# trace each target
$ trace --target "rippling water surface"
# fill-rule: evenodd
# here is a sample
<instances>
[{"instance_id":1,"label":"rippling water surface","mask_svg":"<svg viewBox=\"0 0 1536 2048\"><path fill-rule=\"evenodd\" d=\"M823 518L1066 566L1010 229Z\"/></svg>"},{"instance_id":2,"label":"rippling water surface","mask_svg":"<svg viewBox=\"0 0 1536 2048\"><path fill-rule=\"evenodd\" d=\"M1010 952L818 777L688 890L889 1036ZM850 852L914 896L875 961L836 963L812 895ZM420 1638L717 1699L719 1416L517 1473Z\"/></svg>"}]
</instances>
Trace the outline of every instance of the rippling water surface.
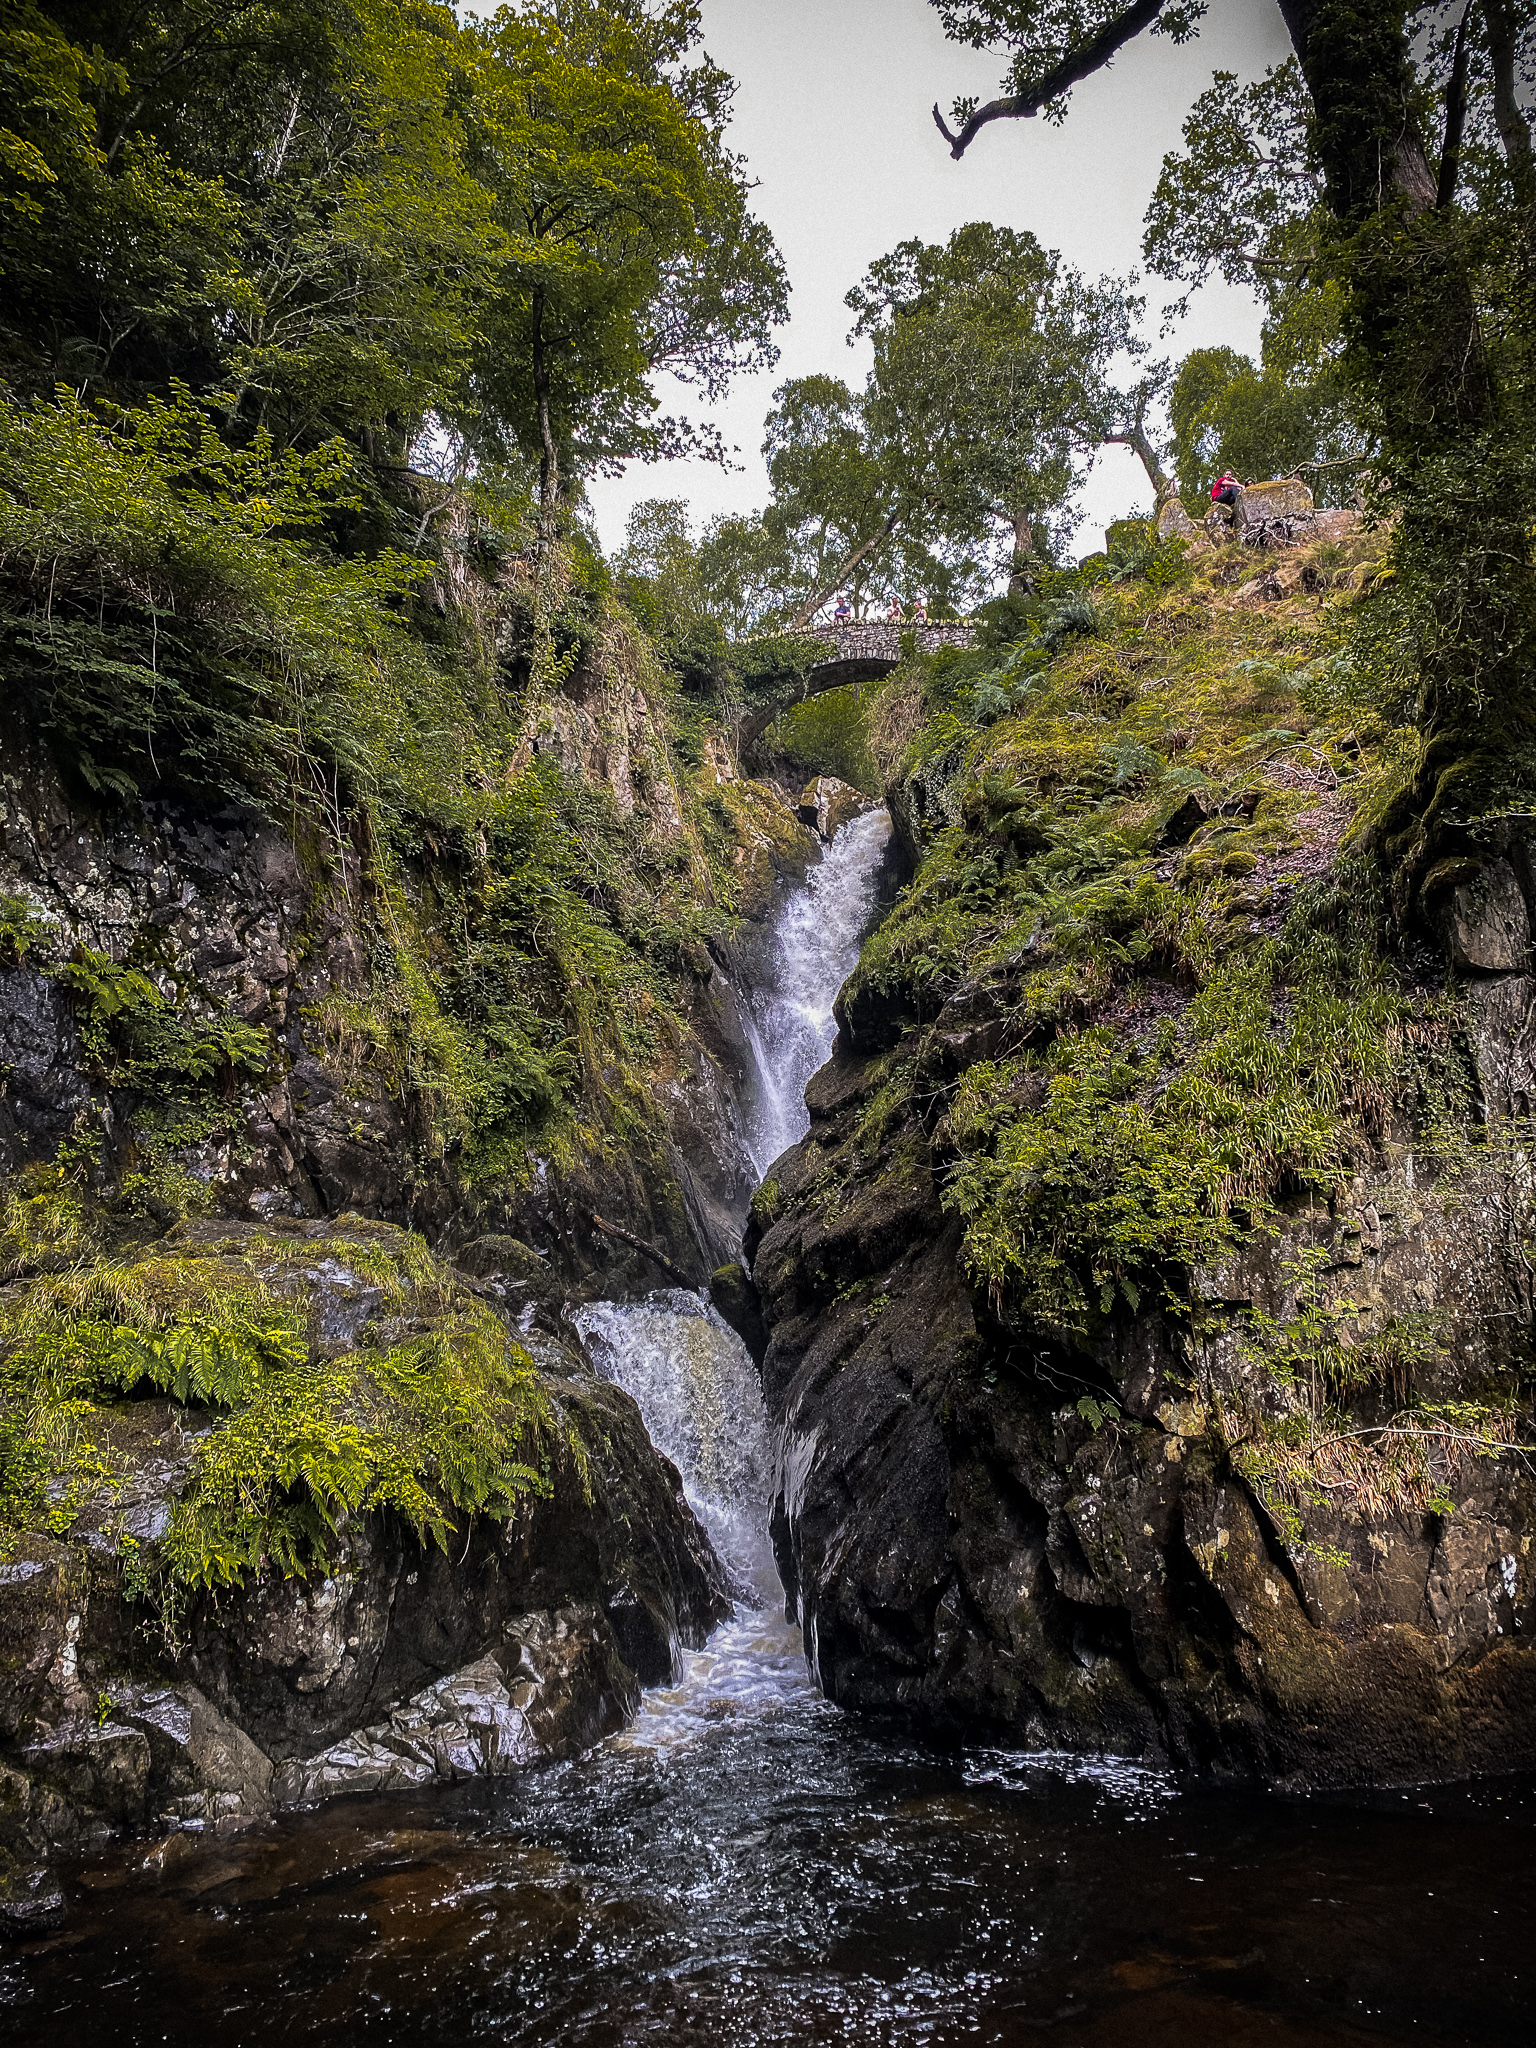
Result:
<instances>
[{"instance_id":1,"label":"rippling water surface","mask_svg":"<svg viewBox=\"0 0 1536 2048\"><path fill-rule=\"evenodd\" d=\"M974 1752L948 1756L864 1732L807 1696L755 1712L732 1691L714 1716L705 1673L694 1739L660 1748L618 1744L580 1762L423 1798L343 1804L223 1841L182 1837L100 1859L74 1874L67 1929L0 1962L0 2032L15 2044L512 2041L534 2043L1049 2042L1110 2044L1529 2043L1535 1962L1530 1789L1508 1785L1350 1806L1183 1791L1135 1769Z\"/></svg>"}]
</instances>

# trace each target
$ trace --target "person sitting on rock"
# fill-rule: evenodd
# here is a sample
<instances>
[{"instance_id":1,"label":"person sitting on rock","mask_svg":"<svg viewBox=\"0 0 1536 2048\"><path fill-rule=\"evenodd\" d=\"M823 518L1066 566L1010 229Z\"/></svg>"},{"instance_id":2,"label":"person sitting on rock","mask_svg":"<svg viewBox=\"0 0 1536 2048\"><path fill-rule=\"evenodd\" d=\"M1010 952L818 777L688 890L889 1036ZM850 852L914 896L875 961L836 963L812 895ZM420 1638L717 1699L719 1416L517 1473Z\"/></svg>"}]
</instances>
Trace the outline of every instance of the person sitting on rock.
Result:
<instances>
[{"instance_id":1,"label":"person sitting on rock","mask_svg":"<svg viewBox=\"0 0 1536 2048\"><path fill-rule=\"evenodd\" d=\"M833 615L835 624L839 626L846 625L851 621L852 613L851 606L846 595L842 595L839 599Z\"/></svg>"},{"instance_id":2,"label":"person sitting on rock","mask_svg":"<svg viewBox=\"0 0 1536 2048\"><path fill-rule=\"evenodd\" d=\"M1241 524L1241 514L1244 486L1232 472L1226 470L1216 480L1211 489L1210 495L1213 506L1229 507L1231 520L1234 526Z\"/></svg>"}]
</instances>

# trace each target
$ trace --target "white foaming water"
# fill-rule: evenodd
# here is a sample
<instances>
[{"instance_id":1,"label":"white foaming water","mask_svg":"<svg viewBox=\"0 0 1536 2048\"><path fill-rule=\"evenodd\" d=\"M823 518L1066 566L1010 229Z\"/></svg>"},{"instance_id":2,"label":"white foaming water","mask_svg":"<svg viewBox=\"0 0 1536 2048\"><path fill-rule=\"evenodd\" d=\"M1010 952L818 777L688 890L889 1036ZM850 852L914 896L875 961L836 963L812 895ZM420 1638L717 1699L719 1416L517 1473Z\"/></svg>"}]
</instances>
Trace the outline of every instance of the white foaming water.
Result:
<instances>
[{"instance_id":1,"label":"white foaming water","mask_svg":"<svg viewBox=\"0 0 1536 2048\"><path fill-rule=\"evenodd\" d=\"M636 1303L600 1302L579 1309L574 1316L598 1369L635 1398L654 1444L679 1467L689 1501L730 1573L736 1613L713 1632L703 1650L683 1653L680 1683L645 1692L637 1722L615 1740L620 1747L669 1749L686 1743L725 1717L774 1711L815 1700L798 1627L784 1620L784 1596L766 1533L771 1483L771 1451L766 1417L754 1367L739 1339L700 1296L670 1288Z\"/></svg>"},{"instance_id":2,"label":"white foaming water","mask_svg":"<svg viewBox=\"0 0 1536 2048\"><path fill-rule=\"evenodd\" d=\"M828 1058L836 1031L832 1003L857 961L861 938L874 906L877 878L891 831L888 814L880 809L863 813L842 827L803 887L791 893L776 921L772 967L766 987L753 999L747 1021L757 1069L755 1094L748 1113L748 1147L759 1175L765 1177L774 1160L806 1134L810 1122L804 1104L805 1085Z\"/></svg>"},{"instance_id":3,"label":"white foaming water","mask_svg":"<svg viewBox=\"0 0 1536 2048\"><path fill-rule=\"evenodd\" d=\"M722 1718L821 1705L806 1668L800 1629L784 1619L784 1595L766 1533L772 1482L772 1453L757 1374L743 1345L702 1297L674 1288L655 1292L640 1303L599 1302L576 1311L575 1320L599 1369L636 1399L653 1443L680 1468L686 1493L731 1577L737 1609L698 1652L684 1653L680 1683L646 1692L635 1725L614 1740L618 1746L666 1750L687 1743ZM749 1113L749 1148L760 1175L808 1129L804 1086L829 1055L835 1033L832 1002L856 962L890 831L888 814L876 809L843 826L803 887L791 893L776 922L771 976L746 1018L757 1070L755 1097Z\"/></svg>"}]
</instances>

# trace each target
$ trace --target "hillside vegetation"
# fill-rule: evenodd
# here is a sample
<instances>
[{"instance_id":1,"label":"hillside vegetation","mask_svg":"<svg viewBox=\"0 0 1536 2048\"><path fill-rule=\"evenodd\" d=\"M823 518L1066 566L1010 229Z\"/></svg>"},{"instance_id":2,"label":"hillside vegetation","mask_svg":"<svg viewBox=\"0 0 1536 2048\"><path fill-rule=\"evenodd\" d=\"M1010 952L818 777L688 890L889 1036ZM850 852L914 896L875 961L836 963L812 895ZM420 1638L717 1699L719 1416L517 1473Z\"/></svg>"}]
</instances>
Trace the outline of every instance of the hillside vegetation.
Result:
<instances>
[{"instance_id":1,"label":"hillside vegetation","mask_svg":"<svg viewBox=\"0 0 1536 2048\"><path fill-rule=\"evenodd\" d=\"M1371 822L1414 766L1415 733L1389 726L1360 680L1359 604L1381 578L1387 534L1356 526L1342 537L1264 556L1230 545L1190 557L1130 526L1111 537L1118 554L1048 577L1032 598L993 609L990 646L910 661L874 699L867 725L917 871L844 990L838 1012L862 1067L859 1114L796 1197L797 1216L832 1221L921 1170L961 1228L960 1259L1020 1373L1041 1372L1094 1422L1121 1427L1117 1361L1137 1324L1172 1327L1200 1413L1303 1551L1308 1509L1385 1497L1417 1509L1440 1502L1462 1461L1498 1454L1526 1422L1526 1369L1470 1304L1423 1307L1358 1274L1362 1210L1412 1235L1414 1202L1456 1210L1493 1177L1521 1244L1534 1225L1510 1125L1484 1121L1474 1051L1482 1024L1444 958L1396 921L1389 878L1368 853ZM1266 1281L1245 1311L1218 1310L1216 1274L1257 1253ZM759 1230L784 1213L773 1183L758 1197Z\"/></svg>"}]
</instances>

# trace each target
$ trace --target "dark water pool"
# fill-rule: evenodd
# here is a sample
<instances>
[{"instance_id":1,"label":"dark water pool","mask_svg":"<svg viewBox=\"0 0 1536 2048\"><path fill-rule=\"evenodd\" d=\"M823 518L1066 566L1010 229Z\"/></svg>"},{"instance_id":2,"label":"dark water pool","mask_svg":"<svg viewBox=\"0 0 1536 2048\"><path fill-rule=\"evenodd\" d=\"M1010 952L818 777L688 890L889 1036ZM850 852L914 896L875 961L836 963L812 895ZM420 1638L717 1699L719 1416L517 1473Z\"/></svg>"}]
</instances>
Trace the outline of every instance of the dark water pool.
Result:
<instances>
[{"instance_id":1,"label":"dark water pool","mask_svg":"<svg viewBox=\"0 0 1536 2048\"><path fill-rule=\"evenodd\" d=\"M871 1734L807 1697L766 1714L728 1714L672 1748L620 1747L568 1766L408 1799L342 1803L241 1836L131 1845L70 1871L68 1923L56 1934L0 1953L0 2037L12 2044L467 2042L702 2044L1032 2042L1285 2048L1358 2042L1528 2044L1536 2039L1536 1786L1525 1780L1356 1801L1287 1801L1183 1787L1128 1767L972 1752L943 1754Z\"/></svg>"}]
</instances>

